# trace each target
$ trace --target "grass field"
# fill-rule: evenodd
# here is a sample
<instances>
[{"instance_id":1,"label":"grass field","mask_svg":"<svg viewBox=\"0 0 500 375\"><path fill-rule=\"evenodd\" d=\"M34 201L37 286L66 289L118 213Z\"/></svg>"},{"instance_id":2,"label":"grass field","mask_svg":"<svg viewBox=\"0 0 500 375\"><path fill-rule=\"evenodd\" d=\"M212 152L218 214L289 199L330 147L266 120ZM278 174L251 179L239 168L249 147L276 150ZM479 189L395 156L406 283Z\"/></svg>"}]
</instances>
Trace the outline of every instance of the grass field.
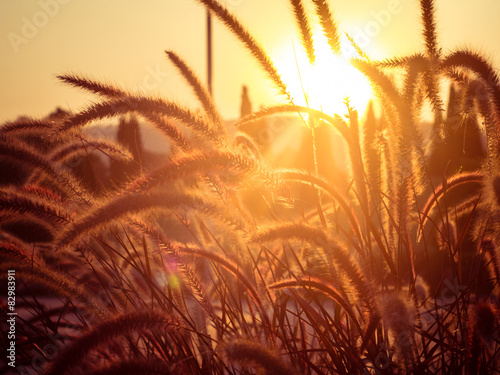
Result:
<instances>
[{"instance_id":1,"label":"grass field","mask_svg":"<svg viewBox=\"0 0 500 375\"><path fill-rule=\"evenodd\" d=\"M164 98L147 96L81 76L60 75L59 80L96 95L97 101L80 112L51 119L23 119L0 126L0 161L3 167L0 190L0 240L2 291L2 331L15 334L5 339L0 371L13 373L72 374L437 374L500 374L499 308L500 243L500 82L496 70L485 57L470 49L443 53L437 37L433 0L421 0L421 17L425 49L410 56L397 56L381 61L371 59L347 36L356 54L347 61L367 78L373 87L373 104L381 115L367 114L362 121L348 99L343 115L322 112L319 108L297 104L268 54L237 19L215 0L199 0L242 42L283 96L283 105L264 108L227 127L208 92L192 70L174 51L165 55L191 87L203 110L201 114ZM284 114L299 117L311 143L299 151L299 158L310 162L301 169L283 169L268 161L258 140L242 131ZM133 141L114 142L90 137L83 129L95 121L133 115L157 128L172 145L168 154L152 168L145 168ZM324 0L311 0L315 14L306 13L303 0L290 0L303 46L313 69L318 57L311 29L318 22L333 56L341 56L342 32L335 23L334 8ZM332 128L344 141L348 164L344 172L332 172L319 152L324 128ZM98 173L92 162L86 175L73 168L75 160L88 160L98 150L125 171L110 183L98 179L90 188L88 178ZM432 109L433 124L430 137L421 114L426 106ZM334 69L321 74L342 74Z\"/></svg>"}]
</instances>

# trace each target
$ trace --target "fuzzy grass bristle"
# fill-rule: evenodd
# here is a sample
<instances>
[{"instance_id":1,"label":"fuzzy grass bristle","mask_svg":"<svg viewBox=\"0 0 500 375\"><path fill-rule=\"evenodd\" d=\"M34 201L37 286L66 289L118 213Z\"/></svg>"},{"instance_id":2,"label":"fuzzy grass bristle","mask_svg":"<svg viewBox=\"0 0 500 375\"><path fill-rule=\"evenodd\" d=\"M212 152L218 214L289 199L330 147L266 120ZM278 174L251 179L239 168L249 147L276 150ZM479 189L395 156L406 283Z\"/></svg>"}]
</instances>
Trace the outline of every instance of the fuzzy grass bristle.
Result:
<instances>
[{"instance_id":1,"label":"fuzzy grass bristle","mask_svg":"<svg viewBox=\"0 0 500 375\"><path fill-rule=\"evenodd\" d=\"M332 12L326 0L313 0L318 17L324 33L328 41L329 46L335 54L339 54L341 49L340 40L340 36L336 22L334 19Z\"/></svg>"},{"instance_id":2,"label":"fuzzy grass bristle","mask_svg":"<svg viewBox=\"0 0 500 375\"><path fill-rule=\"evenodd\" d=\"M498 338L499 320L499 314L497 309L491 303L481 302L472 307L469 320L469 324L473 335L477 335L484 344L488 345Z\"/></svg>"},{"instance_id":3,"label":"fuzzy grass bristle","mask_svg":"<svg viewBox=\"0 0 500 375\"><path fill-rule=\"evenodd\" d=\"M255 342L242 340L238 340L225 344L225 353L231 361L242 363L249 362L263 369L265 375L291 375L296 373L293 369L286 365L280 357Z\"/></svg>"},{"instance_id":4,"label":"fuzzy grass bristle","mask_svg":"<svg viewBox=\"0 0 500 375\"><path fill-rule=\"evenodd\" d=\"M250 52L258 61L274 83L286 97L290 100L290 95L285 84L270 58L263 48L259 45L251 35L239 21L221 4L215 0L197 0L207 7L241 40Z\"/></svg>"},{"instance_id":5,"label":"fuzzy grass bristle","mask_svg":"<svg viewBox=\"0 0 500 375\"><path fill-rule=\"evenodd\" d=\"M295 16L302 38L302 43L306 51L310 64L314 64L316 59L315 55L313 39L311 28L302 2L301 0L290 0L292 5Z\"/></svg>"}]
</instances>

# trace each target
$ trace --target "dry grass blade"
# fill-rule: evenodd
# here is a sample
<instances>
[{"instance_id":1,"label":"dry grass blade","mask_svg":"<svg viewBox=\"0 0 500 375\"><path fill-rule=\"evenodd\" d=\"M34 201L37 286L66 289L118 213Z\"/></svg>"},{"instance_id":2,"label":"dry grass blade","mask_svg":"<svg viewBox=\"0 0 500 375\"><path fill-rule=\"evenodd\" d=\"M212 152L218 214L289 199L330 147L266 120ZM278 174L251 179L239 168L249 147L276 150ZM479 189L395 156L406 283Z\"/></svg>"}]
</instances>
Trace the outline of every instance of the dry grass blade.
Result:
<instances>
[{"instance_id":1,"label":"dry grass blade","mask_svg":"<svg viewBox=\"0 0 500 375\"><path fill-rule=\"evenodd\" d=\"M161 115L171 117L181 121L190 127L198 133L206 136L212 140L220 144L221 140L210 124L189 110L183 108L176 104L158 99L142 97L129 97L96 104L70 118L58 130L62 132L83 126L92 121L116 116L121 114L138 113L149 119L151 115Z\"/></svg>"},{"instance_id":2,"label":"dry grass blade","mask_svg":"<svg viewBox=\"0 0 500 375\"><path fill-rule=\"evenodd\" d=\"M188 206L194 208L206 207L206 203L198 197L187 194L158 193L154 194L136 193L138 194L131 194L121 195L93 209L89 212L81 216L62 231L56 243L56 248L66 248L80 239L81 237L98 228L102 229L106 225L126 215L136 213L143 212L155 208L169 209L181 206Z\"/></svg>"},{"instance_id":3,"label":"dry grass blade","mask_svg":"<svg viewBox=\"0 0 500 375\"><path fill-rule=\"evenodd\" d=\"M164 165L152 171L151 173L132 182L126 188L126 192L132 192L147 191L159 184L177 180L187 177L194 176L201 177L203 173L219 173L224 172L221 176L233 176L240 180L251 172L256 172L260 169L263 173L263 168L259 168L259 164L253 159L237 153L228 151L213 151L207 152L195 151L189 154L184 154L180 155Z\"/></svg>"},{"instance_id":4,"label":"dry grass blade","mask_svg":"<svg viewBox=\"0 0 500 375\"><path fill-rule=\"evenodd\" d=\"M1 257L5 263L11 262L17 262L22 261L31 260L33 255L33 249L28 244L14 236L4 231L0 230L0 251Z\"/></svg>"},{"instance_id":5,"label":"dry grass blade","mask_svg":"<svg viewBox=\"0 0 500 375\"><path fill-rule=\"evenodd\" d=\"M2 188L0 191L0 212L6 211L21 215L29 214L42 219L54 225L59 225L70 220L71 215L62 205L52 201L48 201L17 189Z\"/></svg>"},{"instance_id":6,"label":"dry grass blade","mask_svg":"<svg viewBox=\"0 0 500 375\"><path fill-rule=\"evenodd\" d=\"M424 28L423 33L428 55L431 59L435 59L439 56L439 52L437 44L436 25L435 19L434 0L420 0L423 24Z\"/></svg>"},{"instance_id":7,"label":"dry grass blade","mask_svg":"<svg viewBox=\"0 0 500 375\"><path fill-rule=\"evenodd\" d=\"M409 62L414 60L415 58L419 59L422 58L426 58L422 53L418 53L407 56L397 56L378 61L371 62L376 66L382 68L404 68L408 66Z\"/></svg>"},{"instance_id":8,"label":"dry grass blade","mask_svg":"<svg viewBox=\"0 0 500 375\"><path fill-rule=\"evenodd\" d=\"M267 286L271 289L298 288L311 288L320 291L331 298L340 305L341 305L357 327L359 333L362 333L357 317L350 303L344 299L340 293L335 288L335 287L326 281L313 277L306 277L304 276L297 279L280 280Z\"/></svg>"},{"instance_id":9,"label":"dry grass blade","mask_svg":"<svg viewBox=\"0 0 500 375\"><path fill-rule=\"evenodd\" d=\"M168 254L178 265L184 275L186 283L191 286L192 292L213 321L218 321L219 318L214 313L212 304L206 295L205 288L198 276L193 269L184 262L181 258L180 252L177 248L165 235L155 228L140 220L131 220L131 226L139 229L141 233L143 233L152 238L159 247L160 250L166 250Z\"/></svg>"},{"instance_id":10,"label":"dry grass blade","mask_svg":"<svg viewBox=\"0 0 500 375\"><path fill-rule=\"evenodd\" d=\"M126 92L110 84L106 84L95 81L84 77L80 77L76 75L72 74L67 74L65 75L58 75L57 77L58 79L75 87L86 90L99 95L109 98L117 98L129 96Z\"/></svg>"},{"instance_id":11,"label":"dry grass blade","mask_svg":"<svg viewBox=\"0 0 500 375\"><path fill-rule=\"evenodd\" d=\"M456 175L451 178L446 180L441 184L437 188L433 193L428 199L422 210L420 217L421 217L418 232L418 238L420 239L423 229L427 222L429 218L430 213L432 209L437 203L440 197L444 194L449 192L455 188L461 185L466 184L479 184L480 186L485 182L485 177L481 173L477 172L473 172L471 173L464 173Z\"/></svg>"},{"instance_id":12,"label":"dry grass blade","mask_svg":"<svg viewBox=\"0 0 500 375\"><path fill-rule=\"evenodd\" d=\"M356 52L359 58L369 61L371 61L370 57L366 54L360 46L349 33L345 32L344 34L349 42Z\"/></svg>"},{"instance_id":13,"label":"dry grass blade","mask_svg":"<svg viewBox=\"0 0 500 375\"><path fill-rule=\"evenodd\" d=\"M199 247L185 244L172 243L170 244L166 244L166 248L169 249L173 248L179 254L186 254L208 259L230 271L247 289L251 297L259 308L262 317L266 326L271 327L269 323L268 317L260 296L252 282L244 275L239 266L230 260L214 252L209 251Z\"/></svg>"},{"instance_id":14,"label":"dry grass blade","mask_svg":"<svg viewBox=\"0 0 500 375\"><path fill-rule=\"evenodd\" d=\"M289 170L281 170L276 172L280 179L292 181L298 181L305 184L311 184L318 187L326 192L339 203L341 207L349 219L351 227L359 240L363 239L362 238L360 227L357 219L346 197L341 193L332 185L325 180L311 175L303 171Z\"/></svg>"},{"instance_id":15,"label":"dry grass blade","mask_svg":"<svg viewBox=\"0 0 500 375\"><path fill-rule=\"evenodd\" d=\"M92 201L92 197L90 195L72 175L64 170L58 165L53 163L46 158L39 152L33 148L19 140L15 142L11 142L11 140L0 135L0 154L21 161L25 164L29 165L35 169L43 171L44 175L51 178L65 194L79 199L87 205L90 205Z\"/></svg>"},{"instance_id":16,"label":"dry grass blade","mask_svg":"<svg viewBox=\"0 0 500 375\"><path fill-rule=\"evenodd\" d=\"M306 51L310 64L315 64L315 55L313 39L311 28L303 5L302 0L290 0L292 5L296 20L301 33L302 43Z\"/></svg>"},{"instance_id":17,"label":"dry grass blade","mask_svg":"<svg viewBox=\"0 0 500 375\"><path fill-rule=\"evenodd\" d=\"M352 142L351 133L345 122L340 118L330 116L321 111L306 107L295 105L276 105L278 106L268 107L243 118L234 126L239 127L259 120L265 117L277 114L288 113L306 113L318 119L324 121L335 128L349 144Z\"/></svg>"},{"instance_id":18,"label":"dry grass blade","mask_svg":"<svg viewBox=\"0 0 500 375\"><path fill-rule=\"evenodd\" d=\"M440 96L439 85L434 67L428 58L420 54L415 54L406 59L405 63L407 66L408 73L406 79L407 84L404 86L408 87L408 83L413 86L410 90L406 89L403 91L407 92L411 92L411 94L405 94L407 103L418 103L414 96L418 91L418 78L422 76L425 89L425 93L431 104L435 114L441 119L444 109L443 110L444 105ZM441 120L435 120L440 122Z\"/></svg>"},{"instance_id":19,"label":"dry grass blade","mask_svg":"<svg viewBox=\"0 0 500 375\"><path fill-rule=\"evenodd\" d=\"M331 11L326 0L313 0L323 31L328 41L330 47L334 53L339 54L341 50L340 38L338 28Z\"/></svg>"},{"instance_id":20,"label":"dry grass blade","mask_svg":"<svg viewBox=\"0 0 500 375\"><path fill-rule=\"evenodd\" d=\"M36 185L25 185L18 189L19 191L26 194L30 196L41 198L42 200L57 203L61 206L65 205L62 197L50 188L40 186Z\"/></svg>"},{"instance_id":21,"label":"dry grass blade","mask_svg":"<svg viewBox=\"0 0 500 375\"><path fill-rule=\"evenodd\" d=\"M497 245L493 241L488 239L484 239L481 244L481 250L486 254L488 267L489 269L491 279L500 280L500 252Z\"/></svg>"},{"instance_id":22,"label":"dry grass blade","mask_svg":"<svg viewBox=\"0 0 500 375\"><path fill-rule=\"evenodd\" d=\"M86 78L69 74L67 75L62 75L58 76L59 79L76 87L87 90L110 99L115 99L132 97L130 94L112 85L102 83ZM179 130L176 125L164 120L163 116L155 114L151 112L149 113L144 111L141 114L159 129L165 135L183 149L189 149L188 142L184 136Z\"/></svg>"},{"instance_id":23,"label":"dry grass blade","mask_svg":"<svg viewBox=\"0 0 500 375\"><path fill-rule=\"evenodd\" d=\"M285 240L295 239L305 241L319 246L325 250L327 256L332 256L334 259L352 282L358 298L366 302L367 313L376 315L378 310L374 300L373 289L370 283L359 266L348 251L340 244L329 238L326 233L321 230L302 224L288 223L290 224L283 224L261 230L254 234L250 240L252 242L261 243L279 240Z\"/></svg>"},{"instance_id":24,"label":"dry grass blade","mask_svg":"<svg viewBox=\"0 0 500 375\"><path fill-rule=\"evenodd\" d=\"M242 363L249 362L256 365L264 370L263 374L270 375L292 375L297 373L294 370L284 363L282 359L269 350L254 342L238 340L226 344L225 351L230 361L233 361Z\"/></svg>"},{"instance_id":25,"label":"dry grass blade","mask_svg":"<svg viewBox=\"0 0 500 375\"><path fill-rule=\"evenodd\" d=\"M443 107L444 107L440 96L438 68L437 62L440 58L441 52L438 46L437 39L434 4L434 0L421 0L421 8L423 27L423 33L427 51L427 57L429 62L429 66L424 73L424 79L426 87L426 93L433 107L436 118L436 122L439 123L442 121Z\"/></svg>"},{"instance_id":26,"label":"dry grass blade","mask_svg":"<svg viewBox=\"0 0 500 375\"><path fill-rule=\"evenodd\" d=\"M133 159L129 150L123 147L119 143L96 139L81 138L81 140L69 143L69 142L54 150L49 157L51 161L61 163L73 157L80 155L88 155L88 153L94 150L98 150L112 159L117 160L132 161Z\"/></svg>"},{"instance_id":27,"label":"dry grass blade","mask_svg":"<svg viewBox=\"0 0 500 375\"><path fill-rule=\"evenodd\" d=\"M424 73L424 81L426 90L426 94L432 106L433 111L436 116L437 121L441 121L444 111L444 104L440 96L441 95L439 87L439 83L437 77L432 67Z\"/></svg>"},{"instance_id":28,"label":"dry grass blade","mask_svg":"<svg viewBox=\"0 0 500 375\"><path fill-rule=\"evenodd\" d=\"M54 123L51 121L42 120L34 119L24 119L21 121L7 122L0 126L0 134L9 135L13 135L38 134L42 134L54 127Z\"/></svg>"},{"instance_id":29,"label":"dry grass blade","mask_svg":"<svg viewBox=\"0 0 500 375\"><path fill-rule=\"evenodd\" d=\"M209 115L214 123L218 126L221 133L224 134L226 129L225 129L223 121L220 116L210 95L196 75L178 55L171 51L166 51L167 56L180 72L187 81L195 93L198 99L202 105L207 115Z\"/></svg>"},{"instance_id":30,"label":"dry grass blade","mask_svg":"<svg viewBox=\"0 0 500 375\"><path fill-rule=\"evenodd\" d=\"M43 373L45 375L57 375L65 373L82 362L91 350L102 347L114 338L126 335L133 332L156 331L162 331L166 333L172 333L181 328L180 324L173 318L163 313L151 311L145 312L137 312L127 315L110 318L94 327L93 329L79 337L65 348L50 364Z\"/></svg>"},{"instance_id":31,"label":"dry grass blade","mask_svg":"<svg viewBox=\"0 0 500 375\"><path fill-rule=\"evenodd\" d=\"M493 101L495 105L495 111L497 119L500 118L500 81L495 69L491 65L484 57L473 51L460 50L452 53L444 59L441 64L441 67L446 68L450 68L459 67L468 69L478 75L484 82L491 92Z\"/></svg>"},{"instance_id":32,"label":"dry grass blade","mask_svg":"<svg viewBox=\"0 0 500 375\"><path fill-rule=\"evenodd\" d=\"M201 3L208 7L244 44L247 48L258 61L270 77L272 81L290 101L290 96L287 90L287 88L281 77L270 58L265 51L255 40L237 19L222 5L218 1L212 0L197 0Z\"/></svg>"},{"instance_id":33,"label":"dry grass blade","mask_svg":"<svg viewBox=\"0 0 500 375\"><path fill-rule=\"evenodd\" d=\"M142 113L143 117L150 121L159 131L172 141L174 145L179 147L181 150L186 151L190 150L192 147L189 141L180 130L177 124L165 116L151 113Z\"/></svg>"},{"instance_id":34,"label":"dry grass blade","mask_svg":"<svg viewBox=\"0 0 500 375\"><path fill-rule=\"evenodd\" d=\"M350 61L353 65L370 79L372 83L389 101L393 103L396 108L400 108L401 104L400 94L393 81L391 78L379 70L377 66L369 62L362 60L358 59L354 59Z\"/></svg>"}]
</instances>

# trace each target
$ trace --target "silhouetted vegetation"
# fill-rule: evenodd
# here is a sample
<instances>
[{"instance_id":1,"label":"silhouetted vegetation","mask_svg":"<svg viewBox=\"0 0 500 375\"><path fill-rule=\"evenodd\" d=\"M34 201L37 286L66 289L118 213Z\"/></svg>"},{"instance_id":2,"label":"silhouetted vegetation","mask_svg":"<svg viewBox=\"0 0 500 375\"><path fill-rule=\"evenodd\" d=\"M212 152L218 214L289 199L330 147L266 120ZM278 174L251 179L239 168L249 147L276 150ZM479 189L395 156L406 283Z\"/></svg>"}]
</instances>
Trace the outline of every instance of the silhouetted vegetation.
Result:
<instances>
[{"instance_id":1,"label":"silhouetted vegetation","mask_svg":"<svg viewBox=\"0 0 500 375\"><path fill-rule=\"evenodd\" d=\"M47 120L26 119L0 126L0 156L23 166L20 175L7 178L0 188L0 245L2 277L15 268L17 281L17 368L44 374L82 373L99 374L133 373L218 374L376 374L499 373L500 184L499 165L500 83L495 69L480 55L470 49L443 53L437 37L433 0L420 1L425 49L410 56L397 56L380 62L371 59L354 45L359 54L350 62L371 80L381 118L377 120L371 107L361 125L357 111L346 101L346 116L323 113L319 109L297 106L267 53L231 13L217 0L199 0L239 38L285 98L282 105L265 108L241 118L231 129L225 125L206 89L185 62L172 51L166 54L193 90L203 109L201 115L166 99L128 92L109 84L71 75L59 76L62 81L95 94L100 100L79 113ZM265 158L256 140L241 130L260 122L260 127L282 114L298 116L306 134L295 168L278 168ZM310 20L315 15L334 54L340 53L340 35L331 6L324 0L313 0L314 15L307 14L302 0L290 0L310 63L316 60ZM143 170L139 120L151 123L173 144L171 150L153 170ZM67 162L81 156L96 171L91 151L104 151L115 166L114 187L103 191L80 177L90 172L87 166L75 173ZM93 121L110 118L122 118L116 144L92 138L81 130ZM330 138L326 129L333 129L345 144L348 173L339 173L329 166ZM424 104L430 104L435 118L430 137L421 115ZM452 82L447 112L438 86L443 79ZM45 232L32 237L32 225L42 225Z\"/></svg>"}]
</instances>

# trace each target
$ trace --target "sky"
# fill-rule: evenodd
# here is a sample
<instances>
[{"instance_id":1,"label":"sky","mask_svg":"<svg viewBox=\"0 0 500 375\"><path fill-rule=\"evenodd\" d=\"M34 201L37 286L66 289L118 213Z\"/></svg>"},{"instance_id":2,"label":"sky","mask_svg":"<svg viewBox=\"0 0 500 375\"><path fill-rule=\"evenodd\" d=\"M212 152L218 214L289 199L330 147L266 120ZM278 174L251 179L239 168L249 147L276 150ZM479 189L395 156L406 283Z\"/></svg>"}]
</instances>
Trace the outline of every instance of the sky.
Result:
<instances>
[{"instance_id":1,"label":"sky","mask_svg":"<svg viewBox=\"0 0 500 375\"><path fill-rule=\"evenodd\" d=\"M61 83L56 78L57 74L74 73L106 82L114 83L133 92L160 96L195 109L198 105L185 82L166 57L164 50L172 50L185 60L204 82L206 81L206 10L197 0L22 0L0 0L0 122L13 120L20 115L43 117L59 106L66 110L77 111L100 99ZM329 2L341 29L351 34L374 59L420 51L422 44L419 5L417 0L338 0ZM219 20L213 19L214 69L214 99L224 119L238 118L240 106L242 85L247 85L254 109L279 102L277 91L252 57ZM500 2L496 0L436 0L439 41L444 52L463 47L479 49L500 68L500 55L498 51ZM280 70L296 73L298 61L295 57L302 52L299 36L288 0L220 0L247 28L268 52ZM293 92L293 96L300 96L300 92Z\"/></svg>"}]
</instances>

